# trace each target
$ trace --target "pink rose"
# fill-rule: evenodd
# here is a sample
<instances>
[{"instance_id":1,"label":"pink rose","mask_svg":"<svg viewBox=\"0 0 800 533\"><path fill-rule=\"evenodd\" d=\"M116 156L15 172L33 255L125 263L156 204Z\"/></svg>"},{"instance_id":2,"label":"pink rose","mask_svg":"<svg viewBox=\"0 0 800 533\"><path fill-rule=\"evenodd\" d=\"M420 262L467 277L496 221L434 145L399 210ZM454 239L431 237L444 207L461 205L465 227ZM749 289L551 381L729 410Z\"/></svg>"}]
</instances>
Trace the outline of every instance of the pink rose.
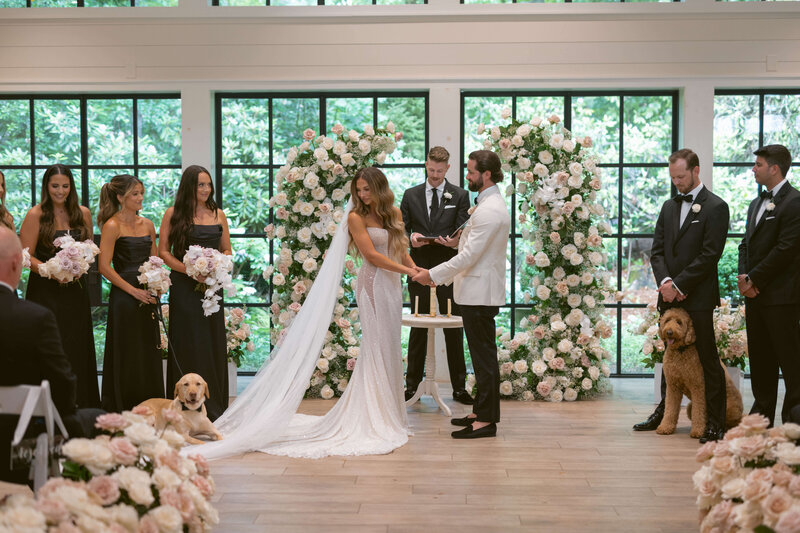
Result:
<instances>
[{"instance_id":1,"label":"pink rose","mask_svg":"<svg viewBox=\"0 0 800 533\"><path fill-rule=\"evenodd\" d=\"M501 150L505 150L509 149L511 145L511 141L507 138L503 138L499 140L498 144L501 149Z\"/></svg>"},{"instance_id":2,"label":"pink rose","mask_svg":"<svg viewBox=\"0 0 800 533\"><path fill-rule=\"evenodd\" d=\"M201 476L196 475L191 478L192 482L198 489L205 498L208 499L214 494L214 488L208 478Z\"/></svg>"},{"instance_id":3,"label":"pink rose","mask_svg":"<svg viewBox=\"0 0 800 533\"><path fill-rule=\"evenodd\" d=\"M36 502L36 507L46 518L48 522L58 523L68 519L70 515L69 511L61 500L57 500L39 498Z\"/></svg>"},{"instance_id":4,"label":"pink rose","mask_svg":"<svg viewBox=\"0 0 800 533\"><path fill-rule=\"evenodd\" d=\"M280 220L288 220L289 216L289 212L283 207L282 207L277 210L276 214L276 218Z\"/></svg>"},{"instance_id":5,"label":"pink rose","mask_svg":"<svg viewBox=\"0 0 800 533\"><path fill-rule=\"evenodd\" d=\"M545 328L541 325L540 325L535 328L534 327L533 333L534 337L539 340L543 339L545 335Z\"/></svg>"},{"instance_id":6,"label":"pink rose","mask_svg":"<svg viewBox=\"0 0 800 533\"><path fill-rule=\"evenodd\" d=\"M142 406L135 406L131 411L132 414L143 416L149 416L152 414L150 409L148 407Z\"/></svg>"},{"instance_id":7,"label":"pink rose","mask_svg":"<svg viewBox=\"0 0 800 533\"><path fill-rule=\"evenodd\" d=\"M51 527L48 531L50 533L82 533L80 529L71 522L63 521L55 527Z\"/></svg>"},{"instance_id":8,"label":"pink rose","mask_svg":"<svg viewBox=\"0 0 800 533\"><path fill-rule=\"evenodd\" d=\"M162 415L164 419L167 423L176 424L180 423L183 419L181 413L175 409L170 408L162 411Z\"/></svg>"},{"instance_id":9,"label":"pink rose","mask_svg":"<svg viewBox=\"0 0 800 533\"><path fill-rule=\"evenodd\" d=\"M749 432L763 432L769 427L769 419L761 414L750 414L744 416L739 423L739 427Z\"/></svg>"},{"instance_id":10,"label":"pink rose","mask_svg":"<svg viewBox=\"0 0 800 533\"><path fill-rule=\"evenodd\" d=\"M733 453L737 455L746 461L756 459L764 454L766 450L766 440L760 435L753 435L753 436L736 439L730 442L730 446Z\"/></svg>"},{"instance_id":11,"label":"pink rose","mask_svg":"<svg viewBox=\"0 0 800 533\"><path fill-rule=\"evenodd\" d=\"M198 473L203 476L208 476L210 472L209 465L207 459L202 455L198 454L194 454L187 457L194 462Z\"/></svg>"},{"instance_id":12,"label":"pink rose","mask_svg":"<svg viewBox=\"0 0 800 533\"><path fill-rule=\"evenodd\" d=\"M715 457L711 459L710 464L711 467L714 471L724 475L732 473L737 466L737 461L731 456L722 456L720 457Z\"/></svg>"},{"instance_id":13,"label":"pink rose","mask_svg":"<svg viewBox=\"0 0 800 533\"><path fill-rule=\"evenodd\" d=\"M552 389L552 388L548 382L542 381L538 383L536 388L538 393L543 397L547 397L550 393Z\"/></svg>"},{"instance_id":14,"label":"pink rose","mask_svg":"<svg viewBox=\"0 0 800 533\"><path fill-rule=\"evenodd\" d=\"M743 498L748 501L757 501L769 495L773 486L770 482L762 481L748 482L748 483L745 487L742 494Z\"/></svg>"},{"instance_id":15,"label":"pink rose","mask_svg":"<svg viewBox=\"0 0 800 533\"><path fill-rule=\"evenodd\" d=\"M120 414L116 413L107 413L97 417L95 423L95 427L108 432L112 433L123 430L125 428L129 425L128 421Z\"/></svg>"},{"instance_id":16,"label":"pink rose","mask_svg":"<svg viewBox=\"0 0 800 533\"><path fill-rule=\"evenodd\" d=\"M762 502L762 508L765 515L775 521L792 506L793 500L792 498L785 489L778 487L774 487Z\"/></svg>"},{"instance_id":17,"label":"pink rose","mask_svg":"<svg viewBox=\"0 0 800 533\"><path fill-rule=\"evenodd\" d=\"M557 370L563 370L565 367L565 362L563 358L561 357L554 357L549 363L549 365L552 369Z\"/></svg>"},{"instance_id":18,"label":"pink rose","mask_svg":"<svg viewBox=\"0 0 800 533\"><path fill-rule=\"evenodd\" d=\"M286 276L289 274L289 270L287 265L281 264L278 268L279 272L283 275Z\"/></svg>"},{"instance_id":19,"label":"pink rose","mask_svg":"<svg viewBox=\"0 0 800 533\"><path fill-rule=\"evenodd\" d=\"M714 456L714 450L716 445L716 441L708 441L700 447L696 453L696 461L702 463Z\"/></svg>"},{"instance_id":20,"label":"pink rose","mask_svg":"<svg viewBox=\"0 0 800 533\"><path fill-rule=\"evenodd\" d=\"M403 136L403 133L399 131L394 134L395 141L399 141L402 140Z\"/></svg>"},{"instance_id":21,"label":"pink rose","mask_svg":"<svg viewBox=\"0 0 800 533\"><path fill-rule=\"evenodd\" d=\"M526 254L525 260L527 265L531 266L535 265L535 256L532 254Z\"/></svg>"},{"instance_id":22,"label":"pink rose","mask_svg":"<svg viewBox=\"0 0 800 533\"><path fill-rule=\"evenodd\" d=\"M280 307L277 303L273 303L270 307L271 310L273 314L278 314L280 311Z\"/></svg>"},{"instance_id":23,"label":"pink rose","mask_svg":"<svg viewBox=\"0 0 800 533\"><path fill-rule=\"evenodd\" d=\"M794 475L792 478L788 486L789 492L796 498L800 498L800 476Z\"/></svg>"},{"instance_id":24,"label":"pink rose","mask_svg":"<svg viewBox=\"0 0 800 533\"><path fill-rule=\"evenodd\" d=\"M339 135L343 133L344 129L343 125L339 123L336 123L332 128L331 130L333 134ZM313 134L312 137L313 139Z\"/></svg>"},{"instance_id":25,"label":"pink rose","mask_svg":"<svg viewBox=\"0 0 800 533\"><path fill-rule=\"evenodd\" d=\"M145 515L140 519L138 527L138 533L159 533L159 528L158 524L154 518L150 515Z\"/></svg>"},{"instance_id":26,"label":"pink rose","mask_svg":"<svg viewBox=\"0 0 800 533\"><path fill-rule=\"evenodd\" d=\"M595 190L599 190L601 187L601 183L599 179L595 177L596 178L591 179L589 183L590 187Z\"/></svg>"},{"instance_id":27,"label":"pink rose","mask_svg":"<svg viewBox=\"0 0 800 533\"><path fill-rule=\"evenodd\" d=\"M294 311L292 312L298 313L302 306L301 305L299 302L293 302L293 303L289 305L289 310Z\"/></svg>"},{"instance_id":28,"label":"pink rose","mask_svg":"<svg viewBox=\"0 0 800 533\"><path fill-rule=\"evenodd\" d=\"M713 531L717 530L721 532L727 531L731 531L733 528L732 516L733 504L730 500L725 500L712 507L709 512L703 520L701 526L701 531Z\"/></svg>"},{"instance_id":29,"label":"pink rose","mask_svg":"<svg viewBox=\"0 0 800 533\"><path fill-rule=\"evenodd\" d=\"M127 438L121 437L111 438L108 444L109 449L112 453L114 460L120 464L127 466L133 465L138 460L138 450Z\"/></svg>"},{"instance_id":30,"label":"pink rose","mask_svg":"<svg viewBox=\"0 0 800 533\"><path fill-rule=\"evenodd\" d=\"M96 476L91 479L87 486L88 491L98 497L104 506L110 505L116 502L120 497L120 492L118 484L116 480L109 476Z\"/></svg>"},{"instance_id":31,"label":"pink rose","mask_svg":"<svg viewBox=\"0 0 800 533\"><path fill-rule=\"evenodd\" d=\"M182 469L181 458L178 452L174 449L163 453L157 457L159 466L164 466L171 469L177 474L181 475Z\"/></svg>"},{"instance_id":32,"label":"pink rose","mask_svg":"<svg viewBox=\"0 0 800 533\"><path fill-rule=\"evenodd\" d=\"M352 358L349 358L346 363L346 367L348 371L353 371L355 368L356 363L356 359Z\"/></svg>"},{"instance_id":33,"label":"pink rose","mask_svg":"<svg viewBox=\"0 0 800 533\"><path fill-rule=\"evenodd\" d=\"M306 291L306 285L302 282L297 282L293 287L293 291L298 294L303 295Z\"/></svg>"},{"instance_id":34,"label":"pink rose","mask_svg":"<svg viewBox=\"0 0 800 533\"><path fill-rule=\"evenodd\" d=\"M791 533L800 531L800 509L792 508L781 515L774 529L775 533Z\"/></svg>"},{"instance_id":35,"label":"pink rose","mask_svg":"<svg viewBox=\"0 0 800 533\"><path fill-rule=\"evenodd\" d=\"M553 124L558 124L561 120L561 118L557 115L554 114L549 117L548 118L549 122Z\"/></svg>"},{"instance_id":36,"label":"pink rose","mask_svg":"<svg viewBox=\"0 0 800 533\"><path fill-rule=\"evenodd\" d=\"M746 436L746 433L744 429L738 426L733 428L732 428L725 433L724 438L725 441L731 441L731 440Z\"/></svg>"},{"instance_id":37,"label":"pink rose","mask_svg":"<svg viewBox=\"0 0 800 533\"><path fill-rule=\"evenodd\" d=\"M588 148L593 146L593 141L590 136L585 136L582 140L581 145L584 147Z\"/></svg>"},{"instance_id":38,"label":"pink rose","mask_svg":"<svg viewBox=\"0 0 800 533\"><path fill-rule=\"evenodd\" d=\"M307 141L311 141L315 136L315 131L309 128L305 130L304 130L302 136L303 134L303 139Z\"/></svg>"}]
</instances>

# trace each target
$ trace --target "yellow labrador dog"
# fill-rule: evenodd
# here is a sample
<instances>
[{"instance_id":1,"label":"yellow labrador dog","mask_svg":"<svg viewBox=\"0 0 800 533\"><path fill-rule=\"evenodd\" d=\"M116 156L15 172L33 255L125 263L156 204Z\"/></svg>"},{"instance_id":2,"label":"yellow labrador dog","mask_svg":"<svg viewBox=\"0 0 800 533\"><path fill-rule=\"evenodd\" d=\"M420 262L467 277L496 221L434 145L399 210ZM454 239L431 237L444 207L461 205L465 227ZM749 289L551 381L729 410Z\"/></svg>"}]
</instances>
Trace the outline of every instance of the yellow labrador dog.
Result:
<instances>
[{"instance_id":1,"label":"yellow labrador dog","mask_svg":"<svg viewBox=\"0 0 800 533\"><path fill-rule=\"evenodd\" d=\"M188 444L202 444L206 441L194 438L198 435L206 435L212 437L216 440L222 440L223 437L208 418L206 409L204 405L205 399L209 397L207 382L197 373L187 373L181 377L175 386L173 400L158 398L149 399L139 404L138 408L147 408L153 416L153 423L156 430L161 432L170 421L175 430L183 436ZM174 413L179 413L180 417L175 417ZM167 418L178 418L174 421ZM168 409L171 413L165 414Z\"/></svg>"}]
</instances>

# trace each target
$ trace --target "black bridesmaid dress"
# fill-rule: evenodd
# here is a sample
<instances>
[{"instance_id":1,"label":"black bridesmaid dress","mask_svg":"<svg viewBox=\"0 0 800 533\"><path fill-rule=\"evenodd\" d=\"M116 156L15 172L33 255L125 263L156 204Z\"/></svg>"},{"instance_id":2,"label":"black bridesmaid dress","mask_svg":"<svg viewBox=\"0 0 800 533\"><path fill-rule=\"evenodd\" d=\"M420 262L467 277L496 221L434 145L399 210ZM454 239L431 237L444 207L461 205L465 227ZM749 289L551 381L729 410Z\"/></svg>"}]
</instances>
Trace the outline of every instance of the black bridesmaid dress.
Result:
<instances>
[{"instance_id":1,"label":"black bridesmaid dress","mask_svg":"<svg viewBox=\"0 0 800 533\"><path fill-rule=\"evenodd\" d=\"M204 316L202 305L203 292L196 291L197 281L182 273L173 270L171 274L172 284L169 295L169 338L178 361L177 366L171 353L169 359L167 381L167 392L171 398L175 383L186 373L197 373L207 382L209 395L205 402L208 416L212 421L219 417L228 406L227 352L223 309L220 301L220 310L209 316ZM222 225L194 225L187 241L187 246L197 245L218 250L222 234Z\"/></svg>"},{"instance_id":2,"label":"black bridesmaid dress","mask_svg":"<svg viewBox=\"0 0 800 533\"><path fill-rule=\"evenodd\" d=\"M162 357L159 349L160 337L155 304L144 304L112 284L110 295L103 370L102 395L103 408L111 413L131 409L143 401L152 398L164 398ZM150 236L135 237L119 237L114 245L113 268L126 281L135 287L142 288L137 279L139 266L149 259L152 243Z\"/></svg>"},{"instance_id":3,"label":"black bridesmaid dress","mask_svg":"<svg viewBox=\"0 0 800 533\"><path fill-rule=\"evenodd\" d=\"M55 280L42 277L31 270L26 293L26 299L43 305L54 313L58 326L64 351L70 362L73 372L77 377L77 391L76 400L79 408L99 408L100 404L92 320L88 287L88 275L85 275L76 282L62 284ZM34 256L44 263L53 257L59 249L48 248L38 241ZM69 234L76 240L80 239L80 230L69 230ZM56 230L54 239L67 234L68 230Z\"/></svg>"}]
</instances>

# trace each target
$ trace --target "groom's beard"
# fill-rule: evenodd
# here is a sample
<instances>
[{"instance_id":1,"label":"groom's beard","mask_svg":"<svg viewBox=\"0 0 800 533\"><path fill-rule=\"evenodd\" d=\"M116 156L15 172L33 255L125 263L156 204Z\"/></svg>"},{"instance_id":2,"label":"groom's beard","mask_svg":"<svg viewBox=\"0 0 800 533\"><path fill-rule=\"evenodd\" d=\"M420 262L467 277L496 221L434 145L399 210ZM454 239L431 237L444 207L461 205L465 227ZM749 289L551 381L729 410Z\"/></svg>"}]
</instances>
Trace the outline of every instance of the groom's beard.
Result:
<instances>
[{"instance_id":1,"label":"groom's beard","mask_svg":"<svg viewBox=\"0 0 800 533\"><path fill-rule=\"evenodd\" d=\"M478 180L479 181L471 182L473 181L468 182L468 189L473 192L478 192L482 188L484 184L483 179L481 176Z\"/></svg>"}]
</instances>

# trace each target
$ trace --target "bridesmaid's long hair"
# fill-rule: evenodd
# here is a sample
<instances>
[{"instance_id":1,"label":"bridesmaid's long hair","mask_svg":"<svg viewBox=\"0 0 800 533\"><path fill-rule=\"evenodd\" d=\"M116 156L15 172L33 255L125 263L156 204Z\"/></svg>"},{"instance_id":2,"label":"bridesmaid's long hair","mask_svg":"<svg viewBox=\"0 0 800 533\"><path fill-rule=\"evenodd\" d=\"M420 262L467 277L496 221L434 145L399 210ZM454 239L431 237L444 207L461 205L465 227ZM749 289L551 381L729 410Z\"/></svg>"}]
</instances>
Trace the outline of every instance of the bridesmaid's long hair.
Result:
<instances>
[{"instance_id":1,"label":"bridesmaid's long hair","mask_svg":"<svg viewBox=\"0 0 800 533\"><path fill-rule=\"evenodd\" d=\"M102 186L100 194L99 207L97 218L98 227L102 227L104 223L122 208L117 196L125 196L137 185L145 186L140 179L132 175L124 174L114 176L110 181Z\"/></svg>"},{"instance_id":2,"label":"bridesmaid's long hair","mask_svg":"<svg viewBox=\"0 0 800 533\"><path fill-rule=\"evenodd\" d=\"M407 251L409 244L402 218L394 207L394 195L389 186L387 178L381 170L375 167L366 167L357 171L351 183L351 199L353 203L352 211L365 218L370 214L370 206L365 205L357 195L357 183L359 179L365 180L370 190L371 199L374 206L374 214L381 224L389 233L389 256L399 262Z\"/></svg>"},{"instance_id":3,"label":"bridesmaid's long hair","mask_svg":"<svg viewBox=\"0 0 800 533\"><path fill-rule=\"evenodd\" d=\"M69 168L60 164L49 166L43 175L41 193L41 215L39 227L38 242L50 250L54 250L55 226L54 206L48 190L49 182L52 177L58 175L64 175L69 179L70 189L65 202L65 206L68 217L70 229L76 229L80 231L79 241L91 238L92 229L86 225L79 203L73 175Z\"/></svg>"},{"instance_id":4,"label":"bridesmaid's long hair","mask_svg":"<svg viewBox=\"0 0 800 533\"><path fill-rule=\"evenodd\" d=\"M0 224L6 225L10 229L15 231L13 225L8 222L10 215L5 206L6 188L6 182L4 173L0 170L0 181L2 181L2 196L0 196Z\"/></svg>"},{"instance_id":5,"label":"bridesmaid's long hair","mask_svg":"<svg viewBox=\"0 0 800 533\"><path fill-rule=\"evenodd\" d=\"M192 165L185 169L182 175L174 203L173 211L170 221L169 241L172 253L177 259L181 260L187 249L187 241L193 226L197 205L197 190L199 174L204 173L211 176L210 172L202 166ZM211 192L205 206L216 215L217 206L213 199L214 195L213 180L211 186Z\"/></svg>"}]
</instances>

